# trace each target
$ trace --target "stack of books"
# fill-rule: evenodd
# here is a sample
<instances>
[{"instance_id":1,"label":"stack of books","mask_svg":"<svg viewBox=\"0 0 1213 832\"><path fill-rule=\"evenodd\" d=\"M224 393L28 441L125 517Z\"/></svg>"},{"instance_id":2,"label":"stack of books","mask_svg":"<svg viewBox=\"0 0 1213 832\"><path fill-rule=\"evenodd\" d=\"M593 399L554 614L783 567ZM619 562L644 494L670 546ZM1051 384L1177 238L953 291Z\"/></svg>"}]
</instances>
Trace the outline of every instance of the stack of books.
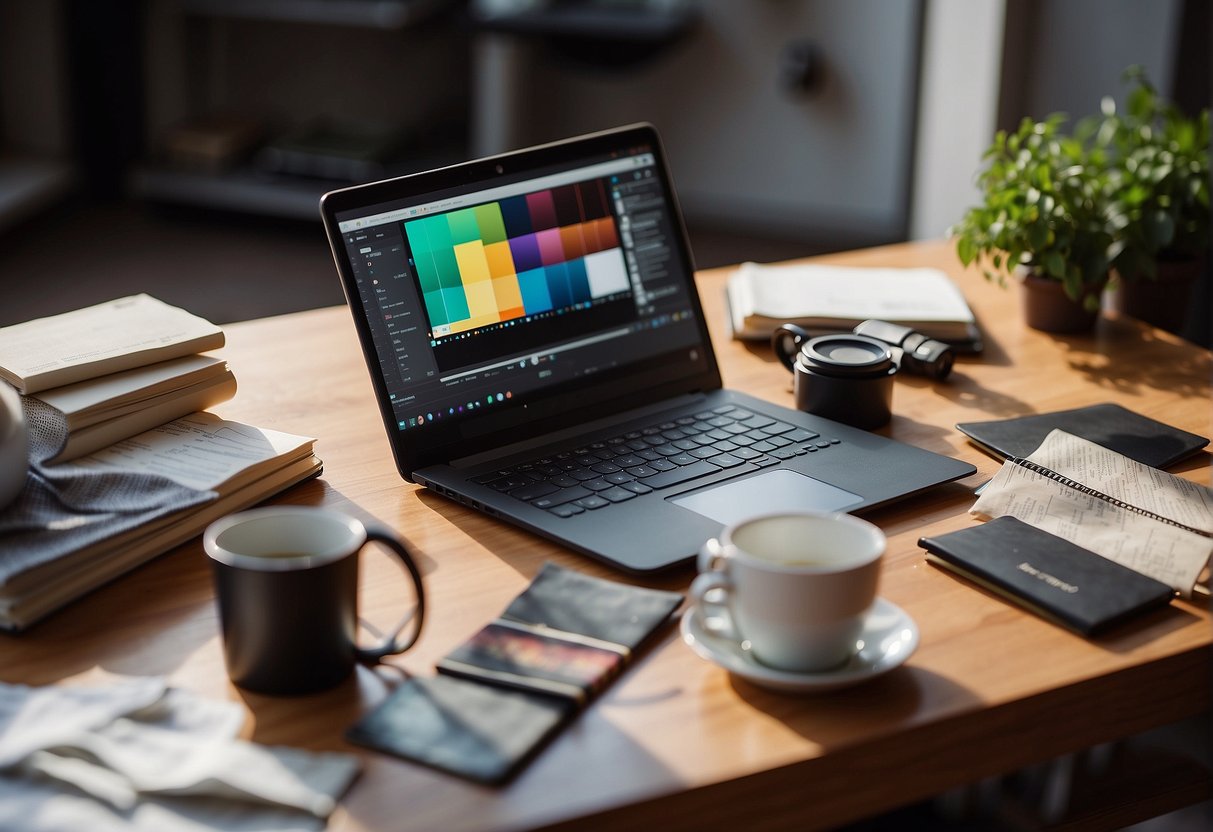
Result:
<instances>
[{"instance_id":1,"label":"stack of books","mask_svg":"<svg viewBox=\"0 0 1213 832\"><path fill-rule=\"evenodd\" d=\"M237 388L234 376L223 359L201 353L222 347L225 336L215 324L143 294L0 329L0 377L26 397L25 411L38 417L31 429L30 471L25 489L9 507L0 507L0 628L19 630L105 582L200 533L213 519L256 503L322 470L313 450L314 439L246 426L200 411L232 398ZM104 487L83 487L89 481L104 481Z\"/></svg>"},{"instance_id":2,"label":"stack of books","mask_svg":"<svg viewBox=\"0 0 1213 832\"><path fill-rule=\"evenodd\" d=\"M142 294L0 329L0 376L19 392L49 405L64 442L45 462L69 461L186 414L212 407L234 397L237 382L223 359L197 354L224 346L223 330L202 318Z\"/></svg>"}]
</instances>

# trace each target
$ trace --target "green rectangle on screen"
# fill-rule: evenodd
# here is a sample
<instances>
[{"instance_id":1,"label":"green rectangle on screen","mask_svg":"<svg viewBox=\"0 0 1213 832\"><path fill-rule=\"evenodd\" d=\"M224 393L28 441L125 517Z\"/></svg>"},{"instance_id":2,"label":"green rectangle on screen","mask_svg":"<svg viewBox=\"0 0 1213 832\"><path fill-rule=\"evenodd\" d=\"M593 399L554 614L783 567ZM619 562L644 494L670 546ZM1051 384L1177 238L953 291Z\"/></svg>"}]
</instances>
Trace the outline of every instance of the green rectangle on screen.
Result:
<instances>
[{"instance_id":1,"label":"green rectangle on screen","mask_svg":"<svg viewBox=\"0 0 1213 832\"><path fill-rule=\"evenodd\" d=\"M423 291L442 289L462 288L458 267L453 249L453 241L447 215L437 215L418 222L424 230L425 243L429 251L428 261L432 270L430 274L433 282L429 284L425 283L421 264L422 258L415 255L420 277L423 281ZM405 228L411 228L411 223Z\"/></svg>"},{"instance_id":2,"label":"green rectangle on screen","mask_svg":"<svg viewBox=\"0 0 1213 832\"><path fill-rule=\"evenodd\" d=\"M429 240L429 226L432 225L433 218L424 218L405 223L404 228L410 247L414 254L427 253L432 250L432 245Z\"/></svg>"},{"instance_id":3,"label":"green rectangle on screen","mask_svg":"<svg viewBox=\"0 0 1213 832\"><path fill-rule=\"evenodd\" d=\"M450 323L440 290L434 291L426 291L423 295L428 315L432 326L436 327Z\"/></svg>"},{"instance_id":4,"label":"green rectangle on screen","mask_svg":"<svg viewBox=\"0 0 1213 832\"><path fill-rule=\"evenodd\" d=\"M480 239L480 232L479 227L474 209L464 209L448 213L445 217L449 229L451 245L456 245Z\"/></svg>"},{"instance_id":5,"label":"green rectangle on screen","mask_svg":"<svg viewBox=\"0 0 1213 832\"><path fill-rule=\"evenodd\" d=\"M448 324L467 319L470 315L466 296L461 286L456 289L443 289L442 293Z\"/></svg>"},{"instance_id":6,"label":"green rectangle on screen","mask_svg":"<svg viewBox=\"0 0 1213 832\"><path fill-rule=\"evenodd\" d=\"M486 245L503 241L507 239L500 205L496 202L478 206L473 209L479 228L480 238Z\"/></svg>"},{"instance_id":7,"label":"green rectangle on screen","mask_svg":"<svg viewBox=\"0 0 1213 832\"><path fill-rule=\"evenodd\" d=\"M429 233L433 218L405 223L405 229L423 293L437 292L441 287L439 274ZM446 223L442 222L443 231L446 232Z\"/></svg>"},{"instance_id":8,"label":"green rectangle on screen","mask_svg":"<svg viewBox=\"0 0 1213 832\"><path fill-rule=\"evenodd\" d=\"M445 290L457 289L462 293L463 285L454 250L451 246L433 252L433 261L435 265L440 286Z\"/></svg>"}]
</instances>

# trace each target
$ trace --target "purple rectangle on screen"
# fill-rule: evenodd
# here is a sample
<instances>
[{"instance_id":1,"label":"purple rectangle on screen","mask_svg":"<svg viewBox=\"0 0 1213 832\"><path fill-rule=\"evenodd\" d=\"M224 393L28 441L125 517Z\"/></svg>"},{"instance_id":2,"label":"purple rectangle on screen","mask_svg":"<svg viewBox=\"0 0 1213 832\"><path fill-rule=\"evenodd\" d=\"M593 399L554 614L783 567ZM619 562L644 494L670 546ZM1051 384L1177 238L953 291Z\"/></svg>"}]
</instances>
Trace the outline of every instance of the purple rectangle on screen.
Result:
<instances>
[{"instance_id":1,"label":"purple rectangle on screen","mask_svg":"<svg viewBox=\"0 0 1213 832\"><path fill-rule=\"evenodd\" d=\"M537 238L535 234L528 234L508 240L516 270L520 272L538 268L543 265Z\"/></svg>"}]
</instances>

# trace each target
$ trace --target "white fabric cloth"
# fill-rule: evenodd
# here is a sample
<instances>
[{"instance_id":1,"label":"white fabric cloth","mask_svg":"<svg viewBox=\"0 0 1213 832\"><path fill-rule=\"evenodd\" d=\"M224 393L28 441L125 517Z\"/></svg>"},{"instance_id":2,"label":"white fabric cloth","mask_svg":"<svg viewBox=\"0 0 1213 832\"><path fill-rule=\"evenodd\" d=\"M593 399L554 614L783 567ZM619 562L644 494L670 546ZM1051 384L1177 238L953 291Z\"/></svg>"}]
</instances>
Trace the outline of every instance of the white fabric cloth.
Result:
<instances>
[{"instance_id":1,"label":"white fabric cloth","mask_svg":"<svg viewBox=\"0 0 1213 832\"><path fill-rule=\"evenodd\" d=\"M77 832L81 830L155 830L159 832L199 832L203 830L284 830L308 832L321 829L359 769L356 756L263 746L237 739L244 711L233 703L211 702L180 690L168 689L160 679L131 679L104 686L33 688L0 684L0 829L4 832Z\"/></svg>"}]
</instances>

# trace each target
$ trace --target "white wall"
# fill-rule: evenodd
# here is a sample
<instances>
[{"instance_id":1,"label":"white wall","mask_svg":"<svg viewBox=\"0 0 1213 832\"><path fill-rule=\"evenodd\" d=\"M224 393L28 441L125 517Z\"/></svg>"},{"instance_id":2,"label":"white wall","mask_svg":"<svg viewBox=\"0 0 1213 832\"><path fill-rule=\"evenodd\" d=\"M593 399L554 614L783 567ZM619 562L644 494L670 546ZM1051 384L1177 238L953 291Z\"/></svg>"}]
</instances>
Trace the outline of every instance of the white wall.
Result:
<instances>
[{"instance_id":1,"label":"white wall","mask_svg":"<svg viewBox=\"0 0 1213 832\"><path fill-rule=\"evenodd\" d=\"M911 208L910 239L931 239L943 236L947 227L958 220L965 206L975 203L979 194L973 178L981 155L995 132L1000 86L1005 0L928 0L924 22L921 91Z\"/></svg>"},{"instance_id":2,"label":"white wall","mask_svg":"<svg viewBox=\"0 0 1213 832\"><path fill-rule=\"evenodd\" d=\"M599 73L571 68L530 49L527 71L517 81L513 108L516 146L644 119L656 123L668 149L682 204L690 219L704 219L739 232L819 240L846 245L899 239L905 233L917 82L920 2L879 0L703 0L701 25L686 42L650 66L633 72ZM805 38L819 44L826 63L826 80L819 92L794 95L779 86L779 53L790 40Z\"/></svg>"},{"instance_id":3,"label":"white wall","mask_svg":"<svg viewBox=\"0 0 1213 832\"><path fill-rule=\"evenodd\" d=\"M1182 8L1182 0L1044 0L1036 3L1029 24L1029 42L1008 57L1016 59L1007 67L1009 73L1021 75L1024 83L1020 104L1023 114L1039 119L1053 112L1064 112L1074 119L1099 112L1100 98L1112 94L1119 102L1124 100L1123 70L1131 64L1142 64L1159 90L1171 90L1173 65Z\"/></svg>"}]
</instances>

